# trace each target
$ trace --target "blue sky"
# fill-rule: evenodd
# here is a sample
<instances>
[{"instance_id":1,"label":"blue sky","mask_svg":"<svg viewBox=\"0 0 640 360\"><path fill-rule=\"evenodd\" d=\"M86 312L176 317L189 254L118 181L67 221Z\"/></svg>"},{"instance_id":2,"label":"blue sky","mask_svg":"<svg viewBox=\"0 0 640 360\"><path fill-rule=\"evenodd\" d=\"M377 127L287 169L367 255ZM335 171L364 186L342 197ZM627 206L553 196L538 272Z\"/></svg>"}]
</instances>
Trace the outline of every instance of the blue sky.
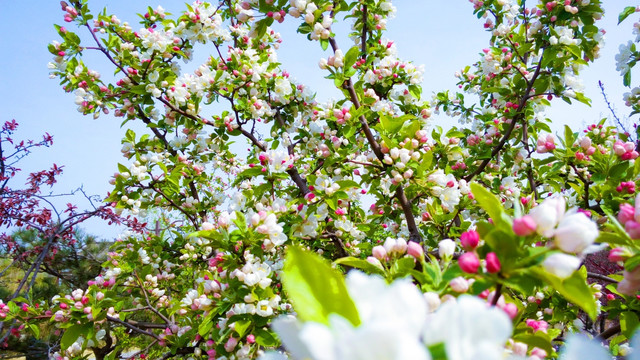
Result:
<instances>
[{"instance_id":1,"label":"blue sky","mask_svg":"<svg viewBox=\"0 0 640 360\"><path fill-rule=\"evenodd\" d=\"M0 30L4 53L0 60L0 105L3 110L0 121L15 119L22 125L17 138L38 138L44 131L54 135L54 147L47 149L40 149L22 163L22 168L27 172L49 167L54 162L65 167L65 171L54 191L64 192L82 185L88 193L102 195L110 190L109 179L117 169L116 163L125 161L120 154L120 141L126 129L120 129L120 120L109 116L103 116L97 120L78 114L73 95L64 93L56 80L49 79L47 65L51 58L46 45L58 37L53 27L54 23L63 24L63 15L58 0L4 1L0 13ZM479 53L487 44L488 36L482 27L482 22L473 15L471 3L464 1L399 1L393 2L398 9L396 18L388 23L388 37L396 42L401 57L425 65L424 95L428 96L435 91L455 88L454 72L476 61ZM604 82L610 99L619 109L619 115L626 115L627 111L621 99L625 90L615 69L615 56L619 44L631 39L632 23L638 19L635 14L620 26L616 26L617 15L625 6L636 5L632 0L606 1L606 17L598 24L607 31L606 46L600 59L582 74L587 96L593 99L593 108L578 104L570 108L561 101L554 101L551 111L546 112L554 121L554 128L559 129L561 124L568 123L577 131L583 124L589 124L609 115L597 86L598 79ZM336 94L331 81L324 80L316 64L323 53L317 44L308 42L303 36L295 33L295 20L275 27L283 34L284 43L278 56L291 75L316 90L321 101ZM108 10L136 27L137 19L136 12L146 12L146 6L162 5L167 11L177 14L184 8L184 1L103 0L88 2L95 14L108 4ZM108 237L116 236L117 231L92 222L86 231ZM89 57L95 60L96 68L109 69L99 57ZM345 48L349 40L343 37L337 41ZM200 54L206 53L206 49L200 48ZM338 31L349 28L337 27Z\"/></svg>"}]
</instances>

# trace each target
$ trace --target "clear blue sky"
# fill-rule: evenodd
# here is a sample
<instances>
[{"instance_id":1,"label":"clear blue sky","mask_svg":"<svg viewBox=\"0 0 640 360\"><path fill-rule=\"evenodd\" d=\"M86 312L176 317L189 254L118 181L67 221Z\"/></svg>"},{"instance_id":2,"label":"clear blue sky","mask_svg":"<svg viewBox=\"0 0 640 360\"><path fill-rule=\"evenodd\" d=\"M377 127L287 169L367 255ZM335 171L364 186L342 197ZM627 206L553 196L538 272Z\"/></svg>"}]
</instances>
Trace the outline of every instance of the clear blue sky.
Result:
<instances>
[{"instance_id":1,"label":"clear blue sky","mask_svg":"<svg viewBox=\"0 0 640 360\"><path fill-rule=\"evenodd\" d=\"M46 131L54 136L53 148L38 150L22 164L22 169L31 171L48 167L54 162L66 168L55 190L61 192L83 185L88 193L103 195L110 190L109 179L117 169L116 164L125 160L120 156L120 140L125 130L120 128L120 120L106 115L97 120L78 114L72 94L65 94L56 81L48 78L47 64L51 59L46 45L58 37L53 27L54 23L63 24L63 15L58 1L50 0L3 1L0 15L3 55L0 59L0 106L3 110L0 121L15 119L22 125L17 138L36 138ZM482 23L472 13L472 5L467 1L404 1L394 1L398 10L396 18L388 23L388 37L396 42L401 57L426 66L423 95L428 96L435 91L455 88L454 72L476 61L482 48L486 47L488 37L482 27ZM570 123L575 129L609 115L597 88L598 79L604 82L610 98L620 110L618 115L626 115L628 111L620 99L625 91L615 70L615 56L619 44L631 39L632 23L638 19L636 14L620 26L616 26L617 15L625 6L636 5L632 0L607 0L605 19L598 24L607 30L606 46L601 58L582 74L587 96L593 98L593 108L579 105L570 108L558 100L547 114L559 124ZM316 90L320 100L330 98L334 92L332 82L323 79L317 63L323 53L319 46L294 33L296 20L275 27L283 34L284 43L278 57L292 76ZM90 6L96 13L108 4L108 10L136 27L137 21L136 12L145 12L148 5L154 7L161 5L174 15L184 9L183 1L111 0L89 1ZM114 236L118 232L92 222L86 231L107 237ZM348 40L344 36L338 43L346 48ZM97 68L108 69L100 59Z\"/></svg>"}]
</instances>

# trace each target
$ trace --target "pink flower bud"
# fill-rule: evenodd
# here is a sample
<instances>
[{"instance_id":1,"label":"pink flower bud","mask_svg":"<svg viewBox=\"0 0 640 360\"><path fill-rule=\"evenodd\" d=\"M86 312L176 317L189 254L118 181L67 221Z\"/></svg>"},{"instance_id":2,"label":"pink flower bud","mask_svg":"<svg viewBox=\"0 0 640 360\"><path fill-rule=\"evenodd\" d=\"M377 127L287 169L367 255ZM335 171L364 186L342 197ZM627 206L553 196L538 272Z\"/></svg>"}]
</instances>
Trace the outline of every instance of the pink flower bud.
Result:
<instances>
[{"instance_id":1,"label":"pink flower bud","mask_svg":"<svg viewBox=\"0 0 640 360\"><path fill-rule=\"evenodd\" d=\"M497 256L494 252L491 252L486 255L486 267L488 272L491 273L495 273L499 272L501 268L501 264Z\"/></svg>"},{"instance_id":2,"label":"pink flower bud","mask_svg":"<svg viewBox=\"0 0 640 360\"><path fill-rule=\"evenodd\" d=\"M537 226L534 219L530 215L525 215L525 216L515 219L512 227L515 234L519 236L527 236L533 234L536 230Z\"/></svg>"},{"instance_id":3,"label":"pink flower bud","mask_svg":"<svg viewBox=\"0 0 640 360\"><path fill-rule=\"evenodd\" d=\"M232 337L231 336L225 344L224 347L227 352L231 352L236 346L238 342L238 339Z\"/></svg>"},{"instance_id":4,"label":"pink flower bud","mask_svg":"<svg viewBox=\"0 0 640 360\"><path fill-rule=\"evenodd\" d=\"M469 230L461 234L460 239L462 245L464 249L468 251L471 250L475 249L478 245L479 241L479 234L477 231L473 230Z\"/></svg>"},{"instance_id":5,"label":"pink flower bud","mask_svg":"<svg viewBox=\"0 0 640 360\"><path fill-rule=\"evenodd\" d=\"M385 261L383 260L387 258L387 252L385 248L383 246L380 245L376 246L372 249L372 255L377 259L381 261Z\"/></svg>"},{"instance_id":6,"label":"pink flower bud","mask_svg":"<svg viewBox=\"0 0 640 360\"><path fill-rule=\"evenodd\" d=\"M633 220L630 220L625 223L625 229L626 231L632 239L640 239L640 223L637 222Z\"/></svg>"},{"instance_id":7,"label":"pink flower bud","mask_svg":"<svg viewBox=\"0 0 640 360\"><path fill-rule=\"evenodd\" d=\"M250 334L246 336L247 343L251 344L255 343L255 336L252 334Z\"/></svg>"},{"instance_id":8,"label":"pink flower bud","mask_svg":"<svg viewBox=\"0 0 640 360\"><path fill-rule=\"evenodd\" d=\"M478 258L476 254L471 252L467 252L460 256L458 263L460 267L463 272L472 274L477 273L480 263Z\"/></svg>"},{"instance_id":9,"label":"pink flower bud","mask_svg":"<svg viewBox=\"0 0 640 360\"><path fill-rule=\"evenodd\" d=\"M463 293L468 291L469 287L468 281L462 277L457 277L453 279L452 279L449 284L453 291L460 293Z\"/></svg>"},{"instance_id":10,"label":"pink flower bud","mask_svg":"<svg viewBox=\"0 0 640 360\"><path fill-rule=\"evenodd\" d=\"M531 327L534 331L534 332L541 331L545 333L546 333L548 327L548 323L547 322L543 320L539 320L527 319L525 322L527 326Z\"/></svg>"},{"instance_id":11,"label":"pink flower bud","mask_svg":"<svg viewBox=\"0 0 640 360\"><path fill-rule=\"evenodd\" d=\"M416 258L417 259L423 259L424 257L424 250L421 245L415 242L411 241L408 244L407 254Z\"/></svg>"},{"instance_id":12,"label":"pink flower bud","mask_svg":"<svg viewBox=\"0 0 640 360\"><path fill-rule=\"evenodd\" d=\"M609 261L614 262L619 262L623 261L629 257L629 253L623 248L617 247L619 248L614 248L610 250L608 257Z\"/></svg>"},{"instance_id":13,"label":"pink flower bud","mask_svg":"<svg viewBox=\"0 0 640 360\"><path fill-rule=\"evenodd\" d=\"M625 203L621 204L620 205L620 210L617 217L618 221L623 225L624 225L630 220L634 220L635 210L635 208L629 204Z\"/></svg>"},{"instance_id":14,"label":"pink flower bud","mask_svg":"<svg viewBox=\"0 0 640 360\"><path fill-rule=\"evenodd\" d=\"M517 316L518 312L518 309L516 305L512 303L506 303L502 308L503 311L512 319L513 319Z\"/></svg>"},{"instance_id":15,"label":"pink flower bud","mask_svg":"<svg viewBox=\"0 0 640 360\"><path fill-rule=\"evenodd\" d=\"M545 359L547 356L548 355L546 351L540 348L536 347L534 347L531 351L531 356L535 356L541 359Z\"/></svg>"}]
</instances>

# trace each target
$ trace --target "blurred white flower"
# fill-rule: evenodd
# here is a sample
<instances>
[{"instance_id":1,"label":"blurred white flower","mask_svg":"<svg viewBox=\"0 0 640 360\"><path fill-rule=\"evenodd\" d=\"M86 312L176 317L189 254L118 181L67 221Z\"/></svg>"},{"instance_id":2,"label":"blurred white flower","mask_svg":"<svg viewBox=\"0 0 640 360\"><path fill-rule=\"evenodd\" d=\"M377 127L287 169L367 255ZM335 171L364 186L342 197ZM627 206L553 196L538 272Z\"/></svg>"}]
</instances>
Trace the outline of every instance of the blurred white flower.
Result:
<instances>
[{"instance_id":1,"label":"blurred white flower","mask_svg":"<svg viewBox=\"0 0 640 360\"><path fill-rule=\"evenodd\" d=\"M336 314L329 315L329 325L312 322L301 323L291 318L278 318L272 324L272 328L277 332L293 359L336 360L373 360L404 359L427 360L432 359L420 339L427 313L427 306L421 292L408 280L398 280L389 285L379 276L368 276L358 271L352 271L348 274L346 283L349 293L357 308L361 322L356 328L346 319Z\"/></svg>"},{"instance_id":2,"label":"blurred white flower","mask_svg":"<svg viewBox=\"0 0 640 360\"><path fill-rule=\"evenodd\" d=\"M504 311L494 307L490 307L488 303L476 297L463 295L455 301L449 301L441 305L439 309L428 318L423 335L424 342L429 346L444 343L448 360L504 359L504 345L512 333L512 325L511 321Z\"/></svg>"}]
</instances>

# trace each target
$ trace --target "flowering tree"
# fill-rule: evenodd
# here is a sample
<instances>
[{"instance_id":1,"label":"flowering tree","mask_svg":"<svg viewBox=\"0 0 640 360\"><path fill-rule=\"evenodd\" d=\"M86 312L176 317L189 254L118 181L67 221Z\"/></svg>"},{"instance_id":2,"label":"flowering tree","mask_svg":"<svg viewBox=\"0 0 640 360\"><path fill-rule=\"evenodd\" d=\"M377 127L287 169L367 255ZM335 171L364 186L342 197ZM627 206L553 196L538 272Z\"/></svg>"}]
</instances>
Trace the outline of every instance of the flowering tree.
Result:
<instances>
[{"instance_id":1,"label":"flowering tree","mask_svg":"<svg viewBox=\"0 0 640 360\"><path fill-rule=\"evenodd\" d=\"M59 194L47 193L44 188L54 186L57 176L62 173L62 167L53 164L50 170L39 171L28 174L25 188L15 186L16 178L20 171L18 164L36 148L50 146L53 142L52 136L46 133L41 141L25 140L18 140L13 137L18 128L18 123L13 120L4 123L0 131L0 225L5 230L25 229L22 231L3 232L0 237L3 265L0 271L0 277L16 271L21 273L17 284L8 286L9 294L3 299L9 303L0 302L0 348L9 347L9 341L19 337L26 325L37 337L40 332L39 327L33 323L26 323L27 319L35 321L42 319L39 299L32 297L34 286L39 273L47 273L68 284L86 287L86 283L77 283L78 275L65 274L64 265L75 260L76 266L80 266L79 254L87 254L85 247L87 243L76 227L90 218L98 217L113 223L126 223L134 230L141 226L136 219L127 219L117 216L109 206L93 206L92 199L79 189L69 194ZM56 198L71 197L75 192L85 196L91 208L87 210L80 210L69 202L63 210L55 206Z\"/></svg>"},{"instance_id":2,"label":"flowering tree","mask_svg":"<svg viewBox=\"0 0 640 360\"><path fill-rule=\"evenodd\" d=\"M398 58L394 42L384 37L387 21L397 9L388 1L231 0L212 3L197 1L173 18L160 7L148 9L136 27L105 11L94 16L85 0L61 4L68 27L56 26L63 41L50 44L52 76L59 78L65 91L74 93L79 112L96 117L112 111L126 123L140 121L148 130L142 135L128 129L121 151L128 162L119 165L108 201L136 216L160 209L172 218L153 232L129 234L114 245L102 273L88 287L46 303L52 322L65 331L56 358L82 358L89 349L98 358L206 358L239 359L286 356L269 350L284 348L293 359L462 359L515 357L554 358L568 333L585 332L607 341L613 355L624 354L639 320L640 256L640 200L634 200L640 168L636 143L601 120L579 133L566 126L562 137L553 135L543 111L555 101L591 103L582 92L578 71L597 59L604 37L596 22L604 15L599 0L516 2L506 0L472 1L473 13L484 20L492 39L478 61L457 73L460 93L439 92L429 101L422 99L422 67ZM328 53L318 64L343 97L323 104L306 85L296 83L276 58L280 40L276 22L298 22L298 32ZM611 245L610 268L625 271L620 275L592 271L581 265L594 253ZM103 53L117 77L111 82L81 57L89 52ZM458 119L462 125L448 130L429 124L434 111ZM207 48L211 55L193 72L183 72L179 64ZM350 39L340 39L332 30L332 23L343 20L351 23ZM18 315L14 305L4 315L28 324L32 320ZM567 348L568 358L580 356L580 345ZM89 34L83 41L70 25Z\"/></svg>"}]
</instances>

